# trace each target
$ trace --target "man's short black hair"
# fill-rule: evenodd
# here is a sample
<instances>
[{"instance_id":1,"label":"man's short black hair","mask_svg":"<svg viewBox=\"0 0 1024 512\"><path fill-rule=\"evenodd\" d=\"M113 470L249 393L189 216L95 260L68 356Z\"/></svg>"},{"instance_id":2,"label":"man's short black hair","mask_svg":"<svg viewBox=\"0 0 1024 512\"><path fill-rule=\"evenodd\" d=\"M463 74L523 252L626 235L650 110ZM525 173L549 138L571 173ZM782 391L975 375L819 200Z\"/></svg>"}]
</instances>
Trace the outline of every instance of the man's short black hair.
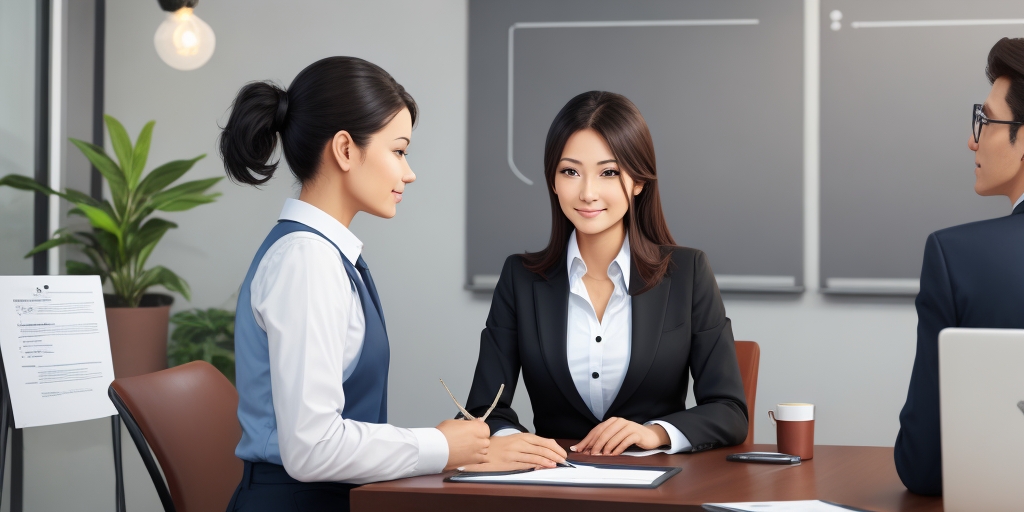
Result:
<instances>
[{"instance_id":1,"label":"man's short black hair","mask_svg":"<svg viewBox=\"0 0 1024 512\"><path fill-rule=\"evenodd\" d=\"M990 82L994 82L997 78L1006 77L1010 80L1010 86L1005 99L1012 113L1014 121L1024 122L1024 38L1008 38L1004 37L993 46L988 56L986 74ZM1014 145L1020 125L1011 125L1010 130L1010 142Z\"/></svg>"}]
</instances>

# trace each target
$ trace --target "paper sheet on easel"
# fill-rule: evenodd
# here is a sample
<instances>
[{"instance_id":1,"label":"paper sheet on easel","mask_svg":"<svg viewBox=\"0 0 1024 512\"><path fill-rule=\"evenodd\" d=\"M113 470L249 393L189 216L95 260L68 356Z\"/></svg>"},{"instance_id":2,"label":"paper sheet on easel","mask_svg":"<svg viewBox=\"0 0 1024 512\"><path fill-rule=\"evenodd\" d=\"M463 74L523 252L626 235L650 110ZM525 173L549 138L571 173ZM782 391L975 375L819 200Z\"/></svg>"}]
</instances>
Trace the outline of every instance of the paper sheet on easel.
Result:
<instances>
[{"instance_id":1,"label":"paper sheet on easel","mask_svg":"<svg viewBox=\"0 0 1024 512\"><path fill-rule=\"evenodd\" d=\"M88 420L118 414L107 396L107 390L114 377L101 283L98 276L0 276L0 343L16 427L21 428Z\"/></svg>"}]
</instances>

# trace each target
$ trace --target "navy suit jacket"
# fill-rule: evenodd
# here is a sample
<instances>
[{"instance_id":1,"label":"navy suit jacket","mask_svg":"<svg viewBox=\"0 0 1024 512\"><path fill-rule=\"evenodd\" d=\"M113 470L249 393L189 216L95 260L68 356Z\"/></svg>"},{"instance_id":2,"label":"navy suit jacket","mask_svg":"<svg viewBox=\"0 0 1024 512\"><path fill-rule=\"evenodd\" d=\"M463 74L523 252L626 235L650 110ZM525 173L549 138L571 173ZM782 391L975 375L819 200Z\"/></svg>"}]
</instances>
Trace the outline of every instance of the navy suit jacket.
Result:
<instances>
[{"instance_id":1,"label":"navy suit jacket","mask_svg":"<svg viewBox=\"0 0 1024 512\"><path fill-rule=\"evenodd\" d=\"M921 494L938 495L942 493L938 360L938 333L948 327L1003 328L1024 329L1024 203L1020 203L1009 216L956 226L935 232L927 240L916 306L919 320L916 356L906 402L900 416L900 430L895 445L895 464L900 478L910 491Z\"/></svg>"}]
</instances>

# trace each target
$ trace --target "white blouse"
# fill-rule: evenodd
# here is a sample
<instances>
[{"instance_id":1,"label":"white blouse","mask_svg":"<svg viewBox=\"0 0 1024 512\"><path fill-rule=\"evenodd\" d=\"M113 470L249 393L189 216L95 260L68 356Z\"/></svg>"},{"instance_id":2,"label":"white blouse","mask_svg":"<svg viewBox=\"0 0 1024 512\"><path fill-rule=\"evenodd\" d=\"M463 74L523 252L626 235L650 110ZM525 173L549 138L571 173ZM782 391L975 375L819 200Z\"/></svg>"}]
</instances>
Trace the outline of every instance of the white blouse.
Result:
<instances>
[{"instance_id":1,"label":"white blouse","mask_svg":"<svg viewBox=\"0 0 1024 512\"><path fill-rule=\"evenodd\" d=\"M250 286L252 311L257 322L268 334L272 388L281 457L286 471L299 481L333 481L359 484L441 472L447 463L448 445L444 435L435 428L401 428L386 424L367 423L341 418L346 401L342 383L355 369L363 343L365 324L361 303L335 246L314 233L293 232L276 241L261 260ZM279 218L300 222L319 231L338 247L353 265L360 255L362 244L346 227L328 214L305 202L288 198Z\"/></svg>"}]
</instances>

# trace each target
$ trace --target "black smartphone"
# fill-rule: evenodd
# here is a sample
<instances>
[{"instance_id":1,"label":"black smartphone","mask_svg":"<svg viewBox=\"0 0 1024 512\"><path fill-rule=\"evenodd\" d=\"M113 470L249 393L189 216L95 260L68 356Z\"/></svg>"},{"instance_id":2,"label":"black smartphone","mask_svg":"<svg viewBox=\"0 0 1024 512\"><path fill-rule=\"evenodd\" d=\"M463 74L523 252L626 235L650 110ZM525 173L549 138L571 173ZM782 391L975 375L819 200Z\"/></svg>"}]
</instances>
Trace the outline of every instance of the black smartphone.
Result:
<instances>
[{"instance_id":1,"label":"black smartphone","mask_svg":"<svg viewBox=\"0 0 1024 512\"><path fill-rule=\"evenodd\" d=\"M801 458L798 456L772 452L747 452L743 453L730 454L726 458L727 461L775 464L792 465L801 463Z\"/></svg>"}]
</instances>

